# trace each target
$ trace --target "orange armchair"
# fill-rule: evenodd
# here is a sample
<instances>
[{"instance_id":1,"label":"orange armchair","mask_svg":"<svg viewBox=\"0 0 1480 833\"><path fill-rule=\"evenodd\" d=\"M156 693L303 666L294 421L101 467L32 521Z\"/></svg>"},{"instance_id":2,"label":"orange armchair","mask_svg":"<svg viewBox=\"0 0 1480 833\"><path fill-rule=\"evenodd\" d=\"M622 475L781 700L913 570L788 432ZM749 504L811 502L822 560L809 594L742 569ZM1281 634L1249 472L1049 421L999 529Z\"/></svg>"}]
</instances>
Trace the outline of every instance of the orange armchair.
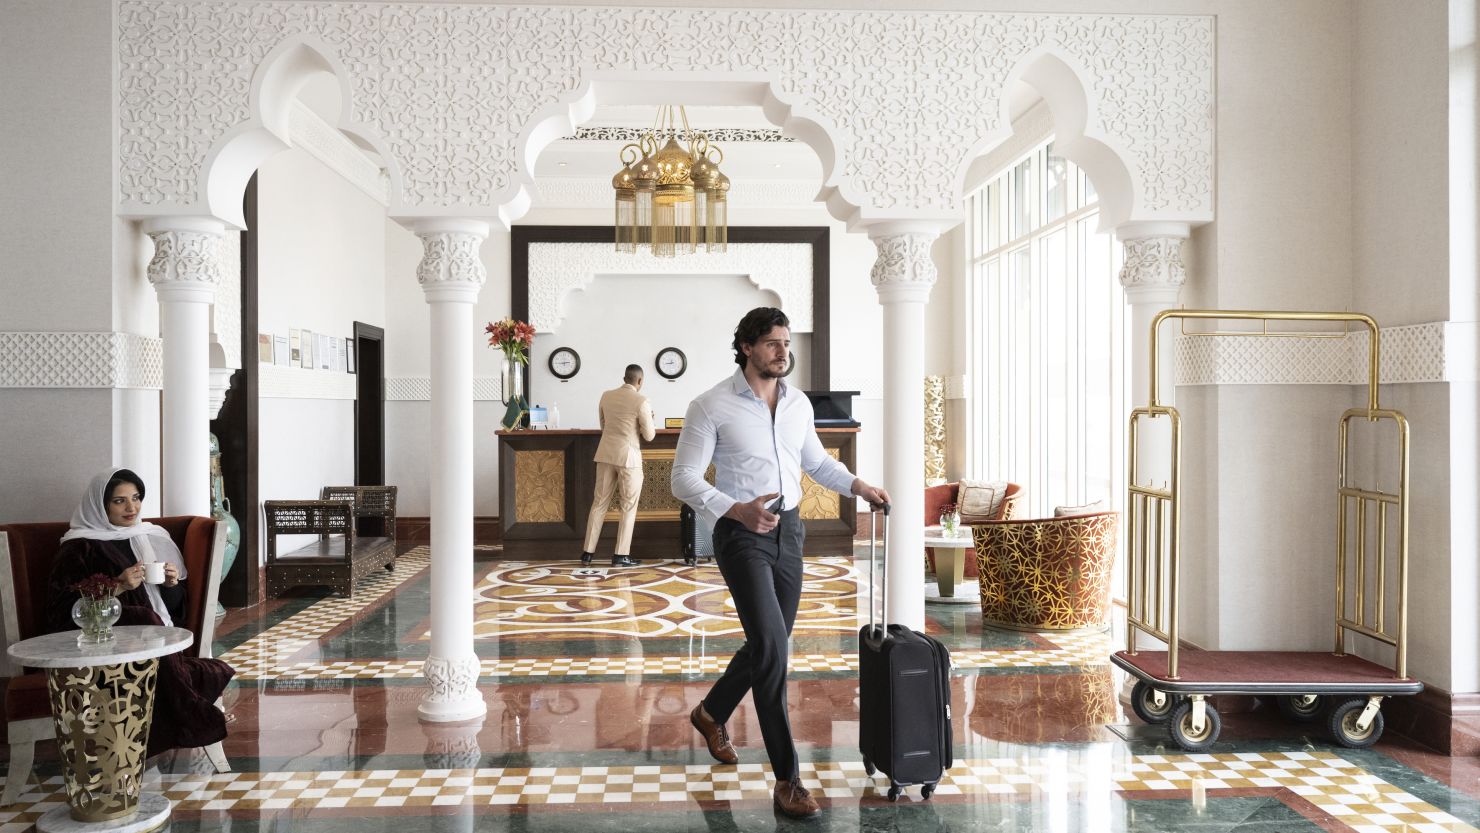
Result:
<instances>
[{"instance_id":1,"label":"orange armchair","mask_svg":"<svg viewBox=\"0 0 1480 833\"><path fill-rule=\"evenodd\" d=\"M1073 630L1083 628L1103 628L1109 624L1111 579L1119 522L1119 512L1113 511L1046 519L998 521L972 526L980 589L984 623L1017 630Z\"/></svg>"},{"instance_id":2,"label":"orange armchair","mask_svg":"<svg viewBox=\"0 0 1480 833\"><path fill-rule=\"evenodd\" d=\"M925 500L924 519L927 526L935 525L938 521L941 508L946 505L958 503L959 487L957 481L925 488ZM1004 520L1013 517L1016 503L1022 491L1020 484L1009 483L999 511L994 520ZM978 575L978 568L975 559L967 558L965 565L964 577L973 578ZM936 568L933 552L927 547L926 558L930 571L934 572Z\"/></svg>"}]
</instances>

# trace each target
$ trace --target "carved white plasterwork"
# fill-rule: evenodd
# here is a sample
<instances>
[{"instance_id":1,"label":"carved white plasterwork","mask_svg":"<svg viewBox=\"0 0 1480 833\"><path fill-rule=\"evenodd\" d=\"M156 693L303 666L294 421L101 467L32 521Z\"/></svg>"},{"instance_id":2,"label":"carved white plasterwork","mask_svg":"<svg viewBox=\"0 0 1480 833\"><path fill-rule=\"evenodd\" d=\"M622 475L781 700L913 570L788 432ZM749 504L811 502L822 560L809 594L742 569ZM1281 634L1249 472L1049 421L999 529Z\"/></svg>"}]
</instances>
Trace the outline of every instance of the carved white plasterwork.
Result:
<instances>
[{"instance_id":1,"label":"carved white plasterwork","mask_svg":"<svg viewBox=\"0 0 1480 833\"><path fill-rule=\"evenodd\" d=\"M479 248L485 238L481 235L463 232L438 231L417 234L423 241L423 256L418 265L417 278L424 290L439 287L462 286L477 290L486 280L486 269L479 255Z\"/></svg>"},{"instance_id":2,"label":"carved white plasterwork","mask_svg":"<svg viewBox=\"0 0 1480 833\"><path fill-rule=\"evenodd\" d=\"M423 668L429 689L423 698L423 703L436 704L460 704L479 699L477 684L480 671L480 662L476 656L456 658L446 658L433 655L428 657Z\"/></svg>"},{"instance_id":3,"label":"carved white plasterwork","mask_svg":"<svg viewBox=\"0 0 1480 833\"><path fill-rule=\"evenodd\" d=\"M613 191L610 178L543 177L536 180L536 204L541 207L591 207L610 208L613 202ZM759 180L739 179L733 183L728 198L730 205L752 207L811 205L815 203L820 187L820 182L806 182L795 180Z\"/></svg>"},{"instance_id":4,"label":"carved white plasterwork","mask_svg":"<svg viewBox=\"0 0 1480 833\"><path fill-rule=\"evenodd\" d=\"M301 102L295 101L289 115L290 144L309 154L382 205L389 205L389 179L387 173L346 136Z\"/></svg>"},{"instance_id":5,"label":"carved white plasterwork","mask_svg":"<svg viewBox=\"0 0 1480 833\"><path fill-rule=\"evenodd\" d=\"M147 278L157 289L162 290L175 284L212 289L218 288L222 280L221 257L222 234L190 230L160 230L147 232L156 247L147 268Z\"/></svg>"},{"instance_id":6,"label":"carved white plasterwork","mask_svg":"<svg viewBox=\"0 0 1480 833\"><path fill-rule=\"evenodd\" d=\"M0 332L0 388L80 388L163 389L163 355L161 339L126 333L106 332Z\"/></svg>"},{"instance_id":7,"label":"carved white plasterwork","mask_svg":"<svg viewBox=\"0 0 1480 833\"><path fill-rule=\"evenodd\" d=\"M587 286L600 275L638 274L643 275L742 275L759 289L774 292L791 322L791 330L798 333L813 332L813 306L812 244L764 243L730 244L725 253L700 253L670 257L654 257L643 251L633 254L618 253L610 243L532 243L528 245L529 281L529 317L537 332L555 332L566 315L565 304L570 292Z\"/></svg>"},{"instance_id":8,"label":"carved white plasterwork","mask_svg":"<svg viewBox=\"0 0 1480 833\"><path fill-rule=\"evenodd\" d=\"M1119 278L1122 286L1128 289L1136 289L1150 287L1180 287L1186 282L1186 273L1181 251L1185 238L1180 237L1161 236L1124 240L1124 258Z\"/></svg>"},{"instance_id":9,"label":"carved white plasterwork","mask_svg":"<svg viewBox=\"0 0 1480 833\"><path fill-rule=\"evenodd\" d=\"M431 401L431 377L392 377L385 379L385 397L387 401ZM473 401L494 401L502 403L501 386L501 377L473 377Z\"/></svg>"},{"instance_id":10,"label":"carved white plasterwork","mask_svg":"<svg viewBox=\"0 0 1480 833\"><path fill-rule=\"evenodd\" d=\"M1178 385L1308 384L1351 385L1366 384L1368 333L1361 331L1337 337L1316 339L1292 338L1179 336L1175 345L1176 375ZM1457 326L1443 321L1381 329L1379 379L1384 384L1463 381L1463 373L1448 346L1447 332Z\"/></svg>"},{"instance_id":11,"label":"carved white plasterwork","mask_svg":"<svg viewBox=\"0 0 1480 833\"><path fill-rule=\"evenodd\" d=\"M259 363L258 394L260 398L283 399L312 399L353 400L357 398L356 392L355 375L337 371L309 369Z\"/></svg>"},{"instance_id":12,"label":"carved white plasterwork","mask_svg":"<svg viewBox=\"0 0 1480 833\"><path fill-rule=\"evenodd\" d=\"M1068 14L475 5L428 3L237 2L232 3L119 0L117 12L119 202L124 213L161 214L184 206L200 213L202 171L209 152L234 128L250 122L253 79L267 54L290 36L303 35L325 45L348 77L352 121L375 133L399 168L400 186L391 203L416 212L490 215L513 194L517 138L543 112L605 71L770 77L781 98L826 124L838 146L833 180L853 203L881 210L955 212L960 201L957 180L965 156L985 138L1003 133L1001 97L1009 77L1026 58L1053 53L1083 78L1095 123L1089 129L1125 157L1135 190L1135 218L1211 219L1212 211L1214 100L1214 17L1203 15Z\"/></svg>"},{"instance_id":13,"label":"carved white plasterwork","mask_svg":"<svg viewBox=\"0 0 1480 833\"><path fill-rule=\"evenodd\" d=\"M871 270L871 280L883 301L900 300L927 302L930 290L937 278L937 268L930 253L937 235L928 233L902 233L875 238L877 255Z\"/></svg>"}]
</instances>

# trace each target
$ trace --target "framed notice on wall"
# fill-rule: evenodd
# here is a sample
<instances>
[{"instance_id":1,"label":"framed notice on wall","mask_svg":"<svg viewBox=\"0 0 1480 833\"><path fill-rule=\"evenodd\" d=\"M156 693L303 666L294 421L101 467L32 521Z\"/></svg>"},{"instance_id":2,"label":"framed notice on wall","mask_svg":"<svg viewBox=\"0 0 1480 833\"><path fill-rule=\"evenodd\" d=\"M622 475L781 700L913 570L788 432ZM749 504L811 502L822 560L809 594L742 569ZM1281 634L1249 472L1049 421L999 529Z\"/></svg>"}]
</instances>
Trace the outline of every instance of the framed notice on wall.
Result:
<instances>
[{"instance_id":1,"label":"framed notice on wall","mask_svg":"<svg viewBox=\"0 0 1480 833\"><path fill-rule=\"evenodd\" d=\"M356 339L352 336L345 339L346 355L346 369L348 373L353 374L357 373L356 354Z\"/></svg>"},{"instance_id":2,"label":"framed notice on wall","mask_svg":"<svg viewBox=\"0 0 1480 833\"><path fill-rule=\"evenodd\" d=\"M274 338L274 364L281 366L290 366L291 362L291 357L290 340L289 336L277 335Z\"/></svg>"},{"instance_id":3,"label":"framed notice on wall","mask_svg":"<svg viewBox=\"0 0 1480 833\"><path fill-rule=\"evenodd\" d=\"M271 364L274 360L274 355L273 338L271 334L259 333L258 340L259 362Z\"/></svg>"}]
</instances>

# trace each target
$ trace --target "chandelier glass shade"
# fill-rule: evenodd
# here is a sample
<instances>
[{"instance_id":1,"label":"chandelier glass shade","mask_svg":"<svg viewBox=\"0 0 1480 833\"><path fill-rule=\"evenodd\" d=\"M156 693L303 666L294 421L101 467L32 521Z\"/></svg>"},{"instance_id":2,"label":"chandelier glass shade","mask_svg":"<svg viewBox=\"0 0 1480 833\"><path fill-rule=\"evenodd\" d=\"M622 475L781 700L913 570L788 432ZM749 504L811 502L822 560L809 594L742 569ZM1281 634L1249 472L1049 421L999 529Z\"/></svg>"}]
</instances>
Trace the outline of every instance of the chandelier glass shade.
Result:
<instances>
[{"instance_id":1,"label":"chandelier glass shade","mask_svg":"<svg viewBox=\"0 0 1480 833\"><path fill-rule=\"evenodd\" d=\"M691 130L683 106L661 108L653 128L643 133L637 142L626 145L619 151L622 167L612 179L615 203L615 247L618 252L634 253L646 245L655 256L668 257L696 252L701 245L709 252L725 252L727 245L727 193L731 182L718 168L724 156L718 147L711 146L704 134ZM675 114L683 126L675 124Z\"/></svg>"}]
</instances>

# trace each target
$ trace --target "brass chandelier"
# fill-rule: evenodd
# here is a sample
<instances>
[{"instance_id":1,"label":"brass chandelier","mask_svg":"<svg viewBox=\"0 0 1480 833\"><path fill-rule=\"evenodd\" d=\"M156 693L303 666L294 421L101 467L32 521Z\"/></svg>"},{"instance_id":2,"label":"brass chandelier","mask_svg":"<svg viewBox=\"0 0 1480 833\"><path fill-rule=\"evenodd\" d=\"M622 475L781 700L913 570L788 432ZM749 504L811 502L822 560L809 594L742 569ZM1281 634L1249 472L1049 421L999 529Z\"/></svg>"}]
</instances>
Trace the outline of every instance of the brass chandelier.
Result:
<instances>
[{"instance_id":1,"label":"brass chandelier","mask_svg":"<svg viewBox=\"0 0 1480 833\"><path fill-rule=\"evenodd\" d=\"M663 257L695 253L702 244L707 252L724 252L727 248L727 195L731 181L718 169L724 153L716 146L711 146L705 134L691 130L683 105L661 107L653 127L642 134L637 142L625 145L618 154L623 166L612 180L615 196L615 247L618 252L635 253L640 246L648 246L653 255Z\"/></svg>"}]
</instances>

